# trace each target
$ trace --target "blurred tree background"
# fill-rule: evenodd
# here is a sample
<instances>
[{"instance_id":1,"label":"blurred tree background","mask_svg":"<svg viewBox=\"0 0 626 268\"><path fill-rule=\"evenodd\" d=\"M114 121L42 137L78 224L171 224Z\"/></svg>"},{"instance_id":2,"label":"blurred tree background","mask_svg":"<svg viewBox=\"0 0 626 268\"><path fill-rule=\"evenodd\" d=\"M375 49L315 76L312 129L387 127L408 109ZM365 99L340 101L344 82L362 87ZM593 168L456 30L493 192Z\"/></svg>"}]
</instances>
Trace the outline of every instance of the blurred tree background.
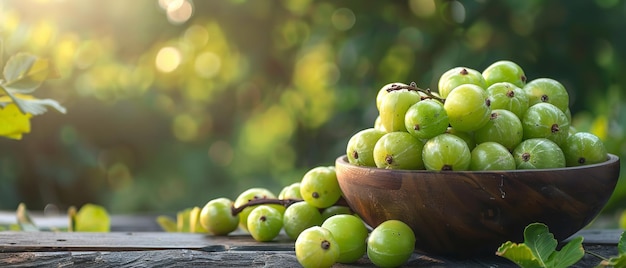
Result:
<instances>
[{"instance_id":1,"label":"blurred tree background","mask_svg":"<svg viewBox=\"0 0 626 268\"><path fill-rule=\"evenodd\" d=\"M46 82L36 96L56 99L68 109L67 115L51 112L32 119L32 132L19 141L0 138L0 209L14 210L21 201L33 209L41 209L48 203L64 208L89 202L102 204L114 213L177 211L222 196L233 199L246 188L265 187L277 193L283 186L299 180L308 169L318 165L333 165L335 158L344 153L348 138L359 130L373 126L376 115L375 97L380 87L390 82L416 82L420 87L435 89L440 75L451 67L464 66L481 71L500 58L513 60L523 67L529 79L549 76L562 82L570 92L570 106L577 130L591 131L602 138L611 153L626 156L624 92L626 88L626 1L614 0L574 1L502 1L480 0L456 1L422 0L394 1L317 1L225 0L219 1L161 0L112 1L90 0L1 0L0 29L3 59L18 52L27 52L53 60L62 78ZM626 184L622 179L608 209L616 212L626 203Z\"/></svg>"}]
</instances>

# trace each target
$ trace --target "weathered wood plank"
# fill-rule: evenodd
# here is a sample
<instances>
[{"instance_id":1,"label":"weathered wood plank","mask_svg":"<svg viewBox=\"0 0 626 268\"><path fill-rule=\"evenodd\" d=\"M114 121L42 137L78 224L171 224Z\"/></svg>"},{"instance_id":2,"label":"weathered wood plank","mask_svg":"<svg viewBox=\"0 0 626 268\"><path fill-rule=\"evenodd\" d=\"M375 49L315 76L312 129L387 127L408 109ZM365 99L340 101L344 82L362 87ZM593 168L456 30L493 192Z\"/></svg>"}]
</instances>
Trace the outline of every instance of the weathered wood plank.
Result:
<instances>
[{"instance_id":1,"label":"weathered wood plank","mask_svg":"<svg viewBox=\"0 0 626 268\"><path fill-rule=\"evenodd\" d=\"M0 252L49 251L118 251L168 249L190 249L208 251L241 250L253 250L276 251L293 250L295 244L284 235L272 242L259 243L253 240L250 236L245 234L225 236L212 236L203 234L183 233L148 232L112 232L108 233L36 232L0 232Z\"/></svg>"},{"instance_id":2,"label":"weathered wood plank","mask_svg":"<svg viewBox=\"0 0 626 268\"><path fill-rule=\"evenodd\" d=\"M113 250L118 251L164 249L191 249L209 251L240 250L258 250L271 251L294 250L293 242L284 235L279 236L275 241L262 243L256 242L247 234L242 233L226 236L215 236L203 234L183 233L148 232L126 232L92 233L50 232L0 232L0 252L45 251L67 250L74 251L104 251ZM574 235L583 236L585 244L599 244L616 245L623 230L583 230Z\"/></svg>"},{"instance_id":3,"label":"weathered wood plank","mask_svg":"<svg viewBox=\"0 0 626 268\"><path fill-rule=\"evenodd\" d=\"M241 233L224 237L220 237L201 234L152 232L72 233L39 232L35 233L21 232L0 232L0 267L148 267L159 266L186 267L190 266L207 267L298 267L294 249L294 243L284 236L274 242L259 243L253 240L249 235ZM594 255L609 257L618 255L616 245L622 230L584 230L576 234L585 237L585 250L594 254L588 254L573 267L595 267L601 260ZM517 267L505 259L494 255L461 260L422 254L416 251L404 267ZM361 260L353 264L338 264L334 267L374 267L365 255Z\"/></svg>"},{"instance_id":4,"label":"weathered wood plank","mask_svg":"<svg viewBox=\"0 0 626 268\"><path fill-rule=\"evenodd\" d=\"M36 252L0 253L0 266L5 267L153 267L159 266L166 267L300 267L293 251L231 251L211 252L183 249L169 249L165 250L92 252L87 251L81 252ZM460 260L432 257L414 253L411 258L403 267L518 267L507 260L496 256L485 257L473 259ZM584 248L605 257L614 256L617 252L616 248L599 245ZM587 253L582 260L572 267L577 268L595 267L601 260ZM337 264L333 267L375 267L365 256L354 264Z\"/></svg>"}]
</instances>

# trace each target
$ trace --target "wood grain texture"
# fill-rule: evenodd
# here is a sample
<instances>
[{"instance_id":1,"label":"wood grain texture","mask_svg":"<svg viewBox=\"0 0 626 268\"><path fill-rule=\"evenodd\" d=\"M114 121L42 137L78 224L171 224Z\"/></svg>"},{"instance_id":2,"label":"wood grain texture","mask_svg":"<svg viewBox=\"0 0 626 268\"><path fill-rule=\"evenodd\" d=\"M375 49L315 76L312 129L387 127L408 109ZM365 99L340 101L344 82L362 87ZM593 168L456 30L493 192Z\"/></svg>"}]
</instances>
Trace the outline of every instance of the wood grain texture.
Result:
<instances>
[{"instance_id":1,"label":"wood grain texture","mask_svg":"<svg viewBox=\"0 0 626 268\"><path fill-rule=\"evenodd\" d=\"M283 235L273 242L257 242L247 235L235 235L220 237L197 234L171 233L60 233L40 232L36 233L18 232L0 232L0 267L300 267L296 259L293 244ZM459 259L422 253L415 251L404 267L517 267L506 259L493 255ZM617 242L622 230L583 230L574 235L585 237L585 250L604 257L616 256L617 252ZM594 267L601 260L591 254L587 254L573 267ZM333 267L375 267L365 256L355 263L349 264L337 264Z\"/></svg>"},{"instance_id":2,"label":"wood grain texture","mask_svg":"<svg viewBox=\"0 0 626 268\"><path fill-rule=\"evenodd\" d=\"M336 171L340 186L350 207L360 215L366 223L374 227L388 219L401 220L411 226L417 238L416 247L425 252L455 256L492 255L501 243L508 241L522 242L523 228L533 222L544 222L559 241L567 238L584 227L595 218L611 196L619 176L619 157L610 154L610 159L604 163L579 167L548 170L523 170L483 172L444 172L392 170L356 166L349 164L344 155L336 160Z\"/></svg>"}]
</instances>

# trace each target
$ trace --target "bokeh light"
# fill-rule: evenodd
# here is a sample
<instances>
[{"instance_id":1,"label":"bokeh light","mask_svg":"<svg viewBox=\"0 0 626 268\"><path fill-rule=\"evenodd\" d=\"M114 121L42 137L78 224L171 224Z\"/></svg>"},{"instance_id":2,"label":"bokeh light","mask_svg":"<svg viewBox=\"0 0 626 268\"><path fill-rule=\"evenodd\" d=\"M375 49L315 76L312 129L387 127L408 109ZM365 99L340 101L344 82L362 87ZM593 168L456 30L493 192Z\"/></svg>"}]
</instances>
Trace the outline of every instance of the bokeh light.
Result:
<instances>
[{"instance_id":1,"label":"bokeh light","mask_svg":"<svg viewBox=\"0 0 626 268\"><path fill-rule=\"evenodd\" d=\"M127 1L74 0L1 0L0 33L3 61L17 52L28 52L52 60L61 77L46 82L37 93L42 97L59 100L69 111L64 115L52 112L33 119L31 132L18 142L0 139L0 209L14 209L18 202L25 202L35 209L52 202L61 208L87 202L102 203L115 212L171 211L205 203L210 196L222 195L232 198L249 187L263 186L278 192L284 185L299 180L308 169L317 165L330 165L339 154L344 154L347 139L358 130L371 127L378 113L372 100L382 85L395 81L418 83L419 87L436 89L440 74L459 64L481 70L498 59L509 59L521 64L530 79L542 76L560 79L569 91L577 129L600 132L615 153L626 152L624 95L625 23L626 6L619 0L569 1L451 1L423 0L358 2L316 1L261 1L245 0L211 1L171 0ZM626 182L615 191L622 202L626 199Z\"/></svg>"},{"instance_id":2,"label":"bokeh light","mask_svg":"<svg viewBox=\"0 0 626 268\"><path fill-rule=\"evenodd\" d=\"M174 47L165 47L160 49L156 57L155 63L156 67L159 71L168 73L174 71L180 64L182 60L182 56L180 50Z\"/></svg>"}]
</instances>

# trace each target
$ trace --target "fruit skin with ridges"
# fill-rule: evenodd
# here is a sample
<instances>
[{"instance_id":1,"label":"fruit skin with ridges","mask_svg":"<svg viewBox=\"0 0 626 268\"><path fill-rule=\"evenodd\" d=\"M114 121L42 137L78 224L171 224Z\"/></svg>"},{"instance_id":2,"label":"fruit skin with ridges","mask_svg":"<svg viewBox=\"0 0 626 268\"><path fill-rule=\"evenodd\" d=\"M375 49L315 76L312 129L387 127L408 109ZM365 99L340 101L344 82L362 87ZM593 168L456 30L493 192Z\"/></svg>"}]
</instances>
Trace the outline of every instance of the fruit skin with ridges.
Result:
<instances>
[{"instance_id":1,"label":"fruit skin with ridges","mask_svg":"<svg viewBox=\"0 0 626 268\"><path fill-rule=\"evenodd\" d=\"M328 230L319 226L313 226L302 231L295 241L295 253L298 261L304 268L316 268L331 267L336 261L340 254L340 249L331 232Z\"/></svg>"},{"instance_id":2,"label":"fruit skin with ridges","mask_svg":"<svg viewBox=\"0 0 626 268\"><path fill-rule=\"evenodd\" d=\"M314 168L313 168L306 172L301 181L300 190L303 200L315 207L320 208L326 208L335 204L339 199L341 195L341 190L338 183L334 166L319 166Z\"/></svg>"},{"instance_id":3,"label":"fruit skin with ridges","mask_svg":"<svg viewBox=\"0 0 626 268\"><path fill-rule=\"evenodd\" d=\"M522 141L514 150L512 154L513 154L516 164L517 169L538 169L561 168L566 167L565 157L561 149L557 144L550 140L545 138L533 138Z\"/></svg>"},{"instance_id":4,"label":"fruit skin with ridges","mask_svg":"<svg viewBox=\"0 0 626 268\"><path fill-rule=\"evenodd\" d=\"M407 262L415 248L416 237L412 229L407 225L401 221L397 220L387 220L376 227L370 234L367 241L367 256L377 267L397 267Z\"/></svg>"},{"instance_id":5,"label":"fruit skin with ridges","mask_svg":"<svg viewBox=\"0 0 626 268\"><path fill-rule=\"evenodd\" d=\"M337 259L337 262L342 263L354 263L366 253L366 240L368 235L368 231L365 225L361 219L353 215L345 214L333 216L324 221L324 223L320 226L329 230L332 234L340 249L340 255Z\"/></svg>"},{"instance_id":6,"label":"fruit skin with ridges","mask_svg":"<svg viewBox=\"0 0 626 268\"><path fill-rule=\"evenodd\" d=\"M280 212L271 206L267 205L259 205L254 208L250 213L248 217L247 224L247 228L249 232L256 241L265 242L273 240L279 233L283 226L283 218L281 212Z\"/></svg>"},{"instance_id":7,"label":"fruit skin with ridges","mask_svg":"<svg viewBox=\"0 0 626 268\"><path fill-rule=\"evenodd\" d=\"M527 78L523 70L519 65L512 61L508 60L500 60L493 63L484 70L482 74L488 87L496 83L501 82L508 82L513 84L518 87L522 87L527 83Z\"/></svg>"},{"instance_id":8,"label":"fruit skin with ridges","mask_svg":"<svg viewBox=\"0 0 626 268\"><path fill-rule=\"evenodd\" d=\"M314 226L318 226L323 223L323 219L319 209L313 206L306 202L297 202L288 207L285 211L283 215L283 228L288 237L295 240L302 231L310 227Z\"/></svg>"},{"instance_id":9,"label":"fruit skin with ridges","mask_svg":"<svg viewBox=\"0 0 626 268\"><path fill-rule=\"evenodd\" d=\"M374 160L377 168L394 169L423 169L424 167L422 159L422 151L424 143L407 132L389 132L379 139L374 148Z\"/></svg>"},{"instance_id":10,"label":"fruit skin with ridges","mask_svg":"<svg viewBox=\"0 0 626 268\"><path fill-rule=\"evenodd\" d=\"M450 69L443 74L442 74L438 82L438 87L439 95L443 98L447 98L450 92L455 88L461 85L467 84L471 84L476 85L482 88L488 88L484 78L482 74L476 70L466 67L457 67Z\"/></svg>"},{"instance_id":11,"label":"fruit skin with ridges","mask_svg":"<svg viewBox=\"0 0 626 268\"><path fill-rule=\"evenodd\" d=\"M408 109L405 115L405 128L410 134L419 139L428 139L445 132L449 124L448 116L442 103L433 99L425 99L414 104Z\"/></svg>"},{"instance_id":12,"label":"fruit skin with ridges","mask_svg":"<svg viewBox=\"0 0 626 268\"><path fill-rule=\"evenodd\" d=\"M200 212L200 224L210 233L214 235L226 235L237 229L239 223L239 219L238 215L234 215L232 212L233 201L227 198L218 198L211 200L204 206Z\"/></svg>"},{"instance_id":13,"label":"fruit skin with ridges","mask_svg":"<svg viewBox=\"0 0 626 268\"><path fill-rule=\"evenodd\" d=\"M385 95L383 97L379 111L382 127L388 132L402 131L406 132L405 121L405 115L409 107L421 100L421 96L415 91L398 90L396 91L392 91Z\"/></svg>"},{"instance_id":14,"label":"fruit skin with ridges","mask_svg":"<svg viewBox=\"0 0 626 268\"><path fill-rule=\"evenodd\" d=\"M525 140L535 138L546 138L552 140L560 146L563 145L569 134L569 129L570 123L565 114L557 107L549 103L537 103L529 108L521 119L523 128L523 139Z\"/></svg>"},{"instance_id":15,"label":"fruit skin with ridges","mask_svg":"<svg viewBox=\"0 0 626 268\"><path fill-rule=\"evenodd\" d=\"M349 139L348 144L346 150L346 154L350 163L352 164L364 166L376 166L373 155L373 151L377 141L386 133L382 131L374 128L370 128L359 131L355 134Z\"/></svg>"},{"instance_id":16,"label":"fruit skin with ridges","mask_svg":"<svg viewBox=\"0 0 626 268\"><path fill-rule=\"evenodd\" d=\"M469 169L471 158L471 152L464 140L453 134L444 133L430 139L425 143L422 154L424 165L427 170L446 171L460 171Z\"/></svg>"},{"instance_id":17,"label":"fruit skin with ridges","mask_svg":"<svg viewBox=\"0 0 626 268\"><path fill-rule=\"evenodd\" d=\"M478 129L485 125L489 121L489 117L491 112L490 103L488 96L485 90L478 86L470 84L465 84L457 87L452 90L447 97L444 104L444 108L448 116L449 122L452 127L461 131L473 131Z\"/></svg>"},{"instance_id":18,"label":"fruit skin with ridges","mask_svg":"<svg viewBox=\"0 0 626 268\"><path fill-rule=\"evenodd\" d=\"M532 106L538 103L551 103L564 112L568 109L569 105L569 96L567 91L563 85L559 82L553 79L549 78L537 78L527 83L523 88L529 98L529 106Z\"/></svg>"},{"instance_id":19,"label":"fruit skin with ridges","mask_svg":"<svg viewBox=\"0 0 626 268\"><path fill-rule=\"evenodd\" d=\"M562 147L566 160L566 166L579 166L600 163L606 161L608 158L608 153L604 144L600 138L593 134L588 132L578 132L571 135L567 138L565 143Z\"/></svg>"}]
</instances>

